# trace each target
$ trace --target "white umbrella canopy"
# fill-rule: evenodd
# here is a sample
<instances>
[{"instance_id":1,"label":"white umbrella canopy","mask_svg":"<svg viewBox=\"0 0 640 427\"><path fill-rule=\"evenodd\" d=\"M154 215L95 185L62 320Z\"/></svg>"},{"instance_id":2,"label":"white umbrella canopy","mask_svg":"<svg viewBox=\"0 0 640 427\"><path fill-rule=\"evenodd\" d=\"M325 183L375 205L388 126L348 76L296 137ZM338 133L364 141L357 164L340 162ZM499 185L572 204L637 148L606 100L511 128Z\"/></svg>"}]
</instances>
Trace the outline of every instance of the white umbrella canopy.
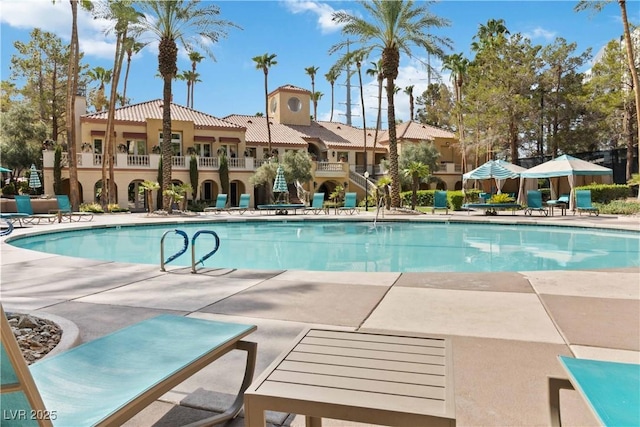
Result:
<instances>
[{"instance_id":1,"label":"white umbrella canopy","mask_svg":"<svg viewBox=\"0 0 640 427\"><path fill-rule=\"evenodd\" d=\"M573 209L575 202L574 188L577 184L577 177L593 177L598 176L603 184L612 182L613 169L608 168L580 159L567 155L563 155L536 166L527 170L521 174L521 190L523 185L524 181L542 178L556 178L567 177L570 190L570 204L569 209ZM551 197L555 200L558 196L555 190L555 186L551 184Z\"/></svg>"},{"instance_id":2,"label":"white umbrella canopy","mask_svg":"<svg viewBox=\"0 0 640 427\"><path fill-rule=\"evenodd\" d=\"M526 168L519 166L503 160L491 160L471 171L463 174L463 187L465 187L467 181L472 180L494 179L495 180L497 192L500 194L504 183L507 179L518 179L522 172L526 171Z\"/></svg>"}]
</instances>

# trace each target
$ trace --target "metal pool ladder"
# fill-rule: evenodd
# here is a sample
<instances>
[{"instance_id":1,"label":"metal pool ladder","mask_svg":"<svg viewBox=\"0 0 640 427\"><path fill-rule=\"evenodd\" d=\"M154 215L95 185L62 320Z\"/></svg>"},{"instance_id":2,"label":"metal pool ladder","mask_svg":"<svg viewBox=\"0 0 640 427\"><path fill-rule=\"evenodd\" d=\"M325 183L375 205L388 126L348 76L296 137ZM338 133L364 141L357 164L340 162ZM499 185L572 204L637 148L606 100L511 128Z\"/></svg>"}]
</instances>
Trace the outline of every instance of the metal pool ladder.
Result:
<instances>
[{"instance_id":1,"label":"metal pool ladder","mask_svg":"<svg viewBox=\"0 0 640 427\"><path fill-rule=\"evenodd\" d=\"M196 274L197 272L197 265L201 264L216 253L220 246L220 239L216 232L209 230L198 230L191 239L191 273ZM181 230L176 229L167 231L162 235L160 245L160 270L166 272L165 265L173 261L182 255L187 251L189 244L189 239L187 233ZM215 246L211 251L204 255L196 262L195 246L196 240L202 234L213 235L215 242ZM164 252L164 240L169 233L174 233L183 237L183 247L174 254L165 259Z\"/></svg>"}]
</instances>

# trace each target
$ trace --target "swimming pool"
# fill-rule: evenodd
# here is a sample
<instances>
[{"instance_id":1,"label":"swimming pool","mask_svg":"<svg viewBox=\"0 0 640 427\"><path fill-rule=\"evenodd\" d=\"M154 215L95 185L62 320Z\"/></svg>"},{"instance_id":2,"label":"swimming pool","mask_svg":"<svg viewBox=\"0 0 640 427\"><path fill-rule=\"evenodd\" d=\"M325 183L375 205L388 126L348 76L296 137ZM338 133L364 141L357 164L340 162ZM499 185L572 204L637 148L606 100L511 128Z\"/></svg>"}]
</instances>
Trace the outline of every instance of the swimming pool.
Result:
<instances>
[{"instance_id":1,"label":"swimming pool","mask_svg":"<svg viewBox=\"0 0 640 427\"><path fill-rule=\"evenodd\" d=\"M340 221L248 221L244 222L197 223L103 227L50 233L11 239L10 244L18 247L55 254L99 260L160 265L160 241L164 232L170 231L165 240L165 259L183 247L183 238L171 230L180 229L190 238L199 230L214 230L220 238L220 249L215 255L204 262L204 267L267 270L281 269L292 270L380 272L478 272L599 269L640 266L640 232L584 228L545 226L466 223L382 222L374 226L371 222ZM196 242L196 259L210 251L214 243L213 235L201 234ZM191 249L166 267L191 266Z\"/></svg>"}]
</instances>

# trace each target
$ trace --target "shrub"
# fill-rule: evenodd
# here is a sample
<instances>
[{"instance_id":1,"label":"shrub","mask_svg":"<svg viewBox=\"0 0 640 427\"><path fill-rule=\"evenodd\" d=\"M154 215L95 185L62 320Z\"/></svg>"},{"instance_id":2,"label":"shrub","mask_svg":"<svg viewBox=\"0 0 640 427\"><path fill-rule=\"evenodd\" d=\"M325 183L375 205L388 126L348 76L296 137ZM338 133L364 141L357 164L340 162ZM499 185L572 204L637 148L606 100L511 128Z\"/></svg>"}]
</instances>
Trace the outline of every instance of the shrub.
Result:
<instances>
[{"instance_id":1,"label":"shrub","mask_svg":"<svg viewBox=\"0 0 640 427\"><path fill-rule=\"evenodd\" d=\"M109 204L107 208L109 212L114 213L125 212L129 212L129 209L120 207L118 204Z\"/></svg>"},{"instance_id":2,"label":"shrub","mask_svg":"<svg viewBox=\"0 0 640 427\"><path fill-rule=\"evenodd\" d=\"M603 203L608 203L615 200L625 199L630 196L631 192L629 185L625 184L593 184L586 186L576 187L576 190L591 190L591 196L592 202Z\"/></svg>"},{"instance_id":3,"label":"shrub","mask_svg":"<svg viewBox=\"0 0 640 427\"><path fill-rule=\"evenodd\" d=\"M453 210L460 210L464 202L464 194L460 191L447 191L447 198L449 207ZM436 190L419 190L417 193L417 206L431 207L434 203L434 195ZM412 191L400 193L402 206L411 206Z\"/></svg>"},{"instance_id":4,"label":"shrub","mask_svg":"<svg viewBox=\"0 0 640 427\"><path fill-rule=\"evenodd\" d=\"M101 205L97 203L84 203L80 205L80 211L83 212L100 213L104 213L104 211Z\"/></svg>"},{"instance_id":5,"label":"shrub","mask_svg":"<svg viewBox=\"0 0 640 427\"><path fill-rule=\"evenodd\" d=\"M489 203L497 204L512 203L515 201L513 197L512 198L509 194L503 193L499 194L496 194L492 195L489 201Z\"/></svg>"},{"instance_id":6,"label":"shrub","mask_svg":"<svg viewBox=\"0 0 640 427\"><path fill-rule=\"evenodd\" d=\"M597 203L594 202L594 206L598 208L602 214L606 214L629 215L640 214L640 202L634 202L619 200L615 200L607 204Z\"/></svg>"}]
</instances>

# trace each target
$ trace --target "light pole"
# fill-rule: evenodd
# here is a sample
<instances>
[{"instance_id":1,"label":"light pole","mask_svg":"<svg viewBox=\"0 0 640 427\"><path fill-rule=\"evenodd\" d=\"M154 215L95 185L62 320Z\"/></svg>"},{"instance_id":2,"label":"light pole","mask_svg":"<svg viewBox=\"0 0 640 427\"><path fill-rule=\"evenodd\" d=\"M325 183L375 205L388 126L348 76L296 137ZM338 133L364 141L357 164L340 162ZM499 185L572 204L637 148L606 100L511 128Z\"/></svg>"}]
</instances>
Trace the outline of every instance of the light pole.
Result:
<instances>
[{"instance_id":1,"label":"light pole","mask_svg":"<svg viewBox=\"0 0 640 427\"><path fill-rule=\"evenodd\" d=\"M365 181L365 209L368 213L368 183L369 173L366 169L364 173Z\"/></svg>"}]
</instances>

